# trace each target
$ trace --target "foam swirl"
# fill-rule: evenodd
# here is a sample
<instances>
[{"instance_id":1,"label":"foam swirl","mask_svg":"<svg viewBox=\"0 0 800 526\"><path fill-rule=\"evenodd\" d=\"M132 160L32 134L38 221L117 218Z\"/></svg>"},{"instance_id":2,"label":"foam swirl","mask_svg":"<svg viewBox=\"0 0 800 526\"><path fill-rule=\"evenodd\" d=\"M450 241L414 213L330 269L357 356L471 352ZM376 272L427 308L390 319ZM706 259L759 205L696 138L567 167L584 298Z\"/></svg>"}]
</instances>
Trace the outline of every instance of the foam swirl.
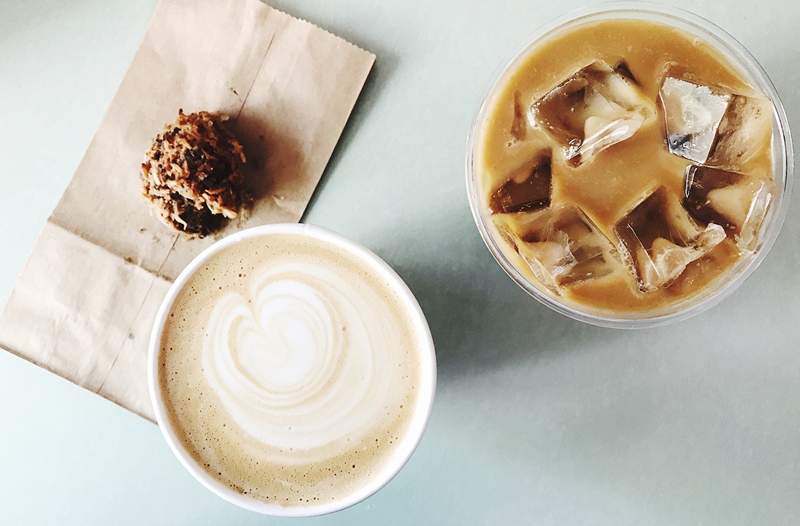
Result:
<instances>
[{"instance_id":1,"label":"foam swirl","mask_svg":"<svg viewBox=\"0 0 800 526\"><path fill-rule=\"evenodd\" d=\"M395 403L393 392L381 379L380 372L391 365L392 352L381 352L385 347L398 340L391 314L385 306L385 301L374 292L366 289L356 290L339 273L330 271L322 265L293 261L274 263L250 274L247 291L231 291L219 296L210 313L202 356L203 374L233 420L249 435L264 444L288 453L282 462L308 462L312 457L327 458L347 451L379 422L388 405Z\"/></svg>"}]
</instances>

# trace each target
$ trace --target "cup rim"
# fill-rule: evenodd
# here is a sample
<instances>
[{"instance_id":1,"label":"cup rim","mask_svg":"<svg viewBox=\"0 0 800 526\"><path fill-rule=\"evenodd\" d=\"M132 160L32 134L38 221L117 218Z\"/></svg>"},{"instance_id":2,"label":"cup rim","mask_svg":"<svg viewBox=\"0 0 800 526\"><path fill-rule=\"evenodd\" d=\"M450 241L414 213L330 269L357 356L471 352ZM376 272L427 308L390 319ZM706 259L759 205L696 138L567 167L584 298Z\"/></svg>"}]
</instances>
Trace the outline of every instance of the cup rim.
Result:
<instances>
[{"instance_id":1,"label":"cup rim","mask_svg":"<svg viewBox=\"0 0 800 526\"><path fill-rule=\"evenodd\" d=\"M655 327L682 321L699 314L716 305L733 293L760 265L771 250L782 228L789 206L794 180L794 161L792 140L787 116L777 91L765 70L745 46L729 33L709 20L687 10L650 2L605 2L591 7L574 10L539 27L528 41L499 71L483 99L467 137L465 162L466 190L471 213L483 242L503 271L530 296L553 310L578 321L601 327L624 329L637 329ZM612 19L612 14L621 19L635 18L659 22L688 32L686 25L691 28L690 33L702 38L719 52L769 99L773 107L773 147L773 176L781 191L776 204L770 212L762 234L762 243L753 257L743 258L722 277L725 281L716 285L712 291L669 306L670 312L641 316L641 313L621 313L616 315L607 311L597 311L561 300L543 291L522 274L507 257L484 217L484 207L478 193L479 187L475 157L481 127L494 96L509 73L541 41L561 30L594 20Z\"/></svg>"},{"instance_id":2,"label":"cup rim","mask_svg":"<svg viewBox=\"0 0 800 526\"><path fill-rule=\"evenodd\" d=\"M403 279L382 259L366 247L324 228L307 224L282 223L254 227L236 232L215 242L205 249L188 264L171 285L158 310L149 339L147 369L149 394L156 421L171 451L185 469L199 482L214 494L239 507L258 513L279 517L310 517L341 511L366 499L387 485L404 467L415 451L427 427L435 395L437 378L434 342L425 316L415 297ZM373 270L396 292L412 320L419 345L421 379L418 386L419 400L401 444L384 463L378 476L346 497L336 501L305 506L281 506L237 493L210 475L197 463L178 438L174 426L168 417L158 377L159 369L160 342L167 317L178 294L182 291L188 280L208 259L230 246L252 238L281 234L290 234L329 243L351 254Z\"/></svg>"}]
</instances>

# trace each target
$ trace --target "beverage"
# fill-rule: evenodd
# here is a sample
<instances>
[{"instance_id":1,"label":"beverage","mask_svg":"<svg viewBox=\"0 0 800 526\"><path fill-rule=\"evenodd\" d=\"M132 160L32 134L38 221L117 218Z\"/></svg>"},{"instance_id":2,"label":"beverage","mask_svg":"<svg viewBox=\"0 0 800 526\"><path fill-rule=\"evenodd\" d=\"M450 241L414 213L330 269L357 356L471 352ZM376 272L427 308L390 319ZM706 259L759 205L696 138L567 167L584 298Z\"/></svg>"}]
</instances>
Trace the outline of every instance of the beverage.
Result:
<instances>
[{"instance_id":1,"label":"beverage","mask_svg":"<svg viewBox=\"0 0 800 526\"><path fill-rule=\"evenodd\" d=\"M409 455L421 433L432 396L434 367L429 334L416 304L409 305L410 294L392 272L335 241L290 232L254 235L221 249L200 263L182 284L166 312L157 350L157 385L165 419L182 451L211 478L238 496L266 504L266 511L308 514L346 505L367 489L375 490L391 477Z\"/></svg>"},{"instance_id":2,"label":"beverage","mask_svg":"<svg viewBox=\"0 0 800 526\"><path fill-rule=\"evenodd\" d=\"M719 289L757 256L782 193L782 174L774 174L773 141L774 106L743 72L714 46L677 27L635 16L615 18L599 16L598 20L577 22L552 33L530 47L507 71L485 104L473 137L471 188L476 219L499 251L498 260L505 260L550 304L613 319L666 315Z\"/></svg>"}]
</instances>

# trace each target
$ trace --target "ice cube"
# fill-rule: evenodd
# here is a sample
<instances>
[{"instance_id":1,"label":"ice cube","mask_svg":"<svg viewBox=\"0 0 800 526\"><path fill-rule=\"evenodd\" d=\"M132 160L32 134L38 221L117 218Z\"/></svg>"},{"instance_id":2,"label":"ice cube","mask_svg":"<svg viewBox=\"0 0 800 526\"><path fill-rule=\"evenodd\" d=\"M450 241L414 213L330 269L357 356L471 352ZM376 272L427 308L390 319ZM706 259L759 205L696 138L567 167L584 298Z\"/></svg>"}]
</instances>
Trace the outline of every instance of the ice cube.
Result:
<instances>
[{"instance_id":1,"label":"ice cube","mask_svg":"<svg viewBox=\"0 0 800 526\"><path fill-rule=\"evenodd\" d=\"M676 196L672 195L666 188L661 187L641 201L631 212L616 224L615 231L618 238L620 251L635 276L641 292L652 291L669 284L682 274L688 264L704 256L725 239L725 232L721 226L711 223L703 230L693 221Z\"/></svg>"},{"instance_id":2,"label":"ice cube","mask_svg":"<svg viewBox=\"0 0 800 526\"><path fill-rule=\"evenodd\" d=\"M598 231L589 218L577 208L569 205L563 205L533 213L495 215L498 226L530 268L536 278L556 294L560 294L561 289L575 283L608 275L619 266L615 263L614 248L607 238Z\"/></svg>"},{"instance_id":3,"label":"ice cube","mask_svg":"<svg viewBox=\"0 0 800 526\"><path fill-rule=\"evenodd\" d=\"M766 216L774 194L774 185L758 178L734 172L702 166L693 165L687 168L685 180L685 191L683 204L692 217L703 223L715 223L721 225L729 235L733 236L741 250L752 251L757 247L759 232Z\"/></svg>"},{"instance_id":4,"label":"ice cube","mask_svg":"<svg viewBox=\"0 0 800 526\"><path fill-rule=\"evenodd\" d=\"M581 69L555 87L534 103L531 110L534 123L548 132L552 138L562 145L566 159L576 166L593 155L634 135L654 110L651 103L641 92L624 65L618 70L612 69L607 63L597 61Z\"/></svg>"},{"instance_id":5,"label":"ice cube","mask_svg":"<svg viewBox=\"0 0 800 526\"><path fill-rule=\"evenodd\" d=\"M766 100L727 93L717 89L673 77L666 77L658 94L664 113L667 143L671 153L700 164L735 170L748 161L752 156L763 148L764 142L769 140L771 133L770 105Z\"/></svg>"},{"instance_id":6,"label":"ice cube","mask_svg":"<svg viewBox=\"0 0 800 526\"><path fill-rule=\"evenodd\" d=\"M517 176L510 179L492 193L490 200L490 208L495 213L509 213L542 209L550 206L551 184L551 164L549 156L543 156L536 161L532 168L526 167Z\"/></svg>"},{"instance_id":7,"label":"ice cube","mask_svg":"<svg viewBox=\"0 0 800 526\"><path fill-rule=\"evenodd\" d=\"M702 164L710 155L716 137L717 131L731 99L731 95L714 93L709 87L694 84L677 78L667 77L662 84L659 95L664 112L668 149L674 154Z\"/></svg>"},{"instance_id":8,"label":"ice cube","mask_svg":"<svg viewBox=\"0 0 800 526\"><path fill-rule=\"evenodd\" d=\"M510 131L514 141L524 141L527 135L527 124L520 92L514 92L513 107L514 112L513 115L513 119Z\"/></svg>"},{"instance_id":9,"label":"ice cube","mask_svg":"<svg viewBox=\"0 0 800 526\"><path fill-rule=\"evenodd\" d=\"M717 133L717 140L710 156L704 164L714 167L735 171L743 168L750 159L759 152L768 147L772 134L772 104L767 100L759 98L734 95L720 124Z\"/></svg>"}]
</instances>

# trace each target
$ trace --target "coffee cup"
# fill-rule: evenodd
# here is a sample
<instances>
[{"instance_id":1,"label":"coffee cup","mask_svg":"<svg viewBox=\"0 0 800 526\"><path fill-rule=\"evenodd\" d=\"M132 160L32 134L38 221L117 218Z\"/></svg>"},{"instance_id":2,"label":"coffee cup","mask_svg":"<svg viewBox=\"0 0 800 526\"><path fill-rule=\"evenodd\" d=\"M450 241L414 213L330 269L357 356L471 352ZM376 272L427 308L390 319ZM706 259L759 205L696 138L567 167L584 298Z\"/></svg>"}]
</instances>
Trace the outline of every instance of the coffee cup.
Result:
<instances>
[{"instance_id":1,"label":"coffee cup","mask_svg":"<svg viewBox=\"0 0 800 526\"><path fill-rule=\"evenodd\" d=\"M208 490L241 508L276 516L312 516L334 512L358 503L386 485L408 461L424 433L435 391L436 369L434 345L425 316L407 285L384 261L363 246L321 228L302 224L275 224L243 230L215 242L192 261L171 286L155 318L149 346L148 379L154 415L168 445L185 469ZM201 330L187 332L192 323Z\"/></svg>"}]
</instances>

